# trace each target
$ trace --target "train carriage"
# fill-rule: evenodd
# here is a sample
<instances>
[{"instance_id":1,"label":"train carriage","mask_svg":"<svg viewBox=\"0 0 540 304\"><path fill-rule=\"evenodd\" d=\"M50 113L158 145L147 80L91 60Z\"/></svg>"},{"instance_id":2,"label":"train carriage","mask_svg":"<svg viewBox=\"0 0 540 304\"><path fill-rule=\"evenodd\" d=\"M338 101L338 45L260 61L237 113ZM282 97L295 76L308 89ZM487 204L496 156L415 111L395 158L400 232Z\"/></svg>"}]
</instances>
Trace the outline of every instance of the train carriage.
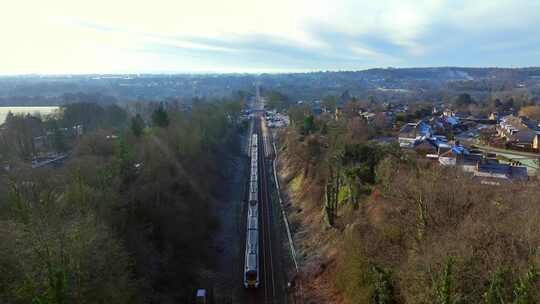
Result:
<instances>
[{"instance_id":1,"label":"train carriage","mask_svg":"<svg viewBox=\"0 0 540 304\"><path fill-rule=\"evenodd\" d=\"M248 231L247 235L248 241L246 245L246 260L244 276L244 284L246 288L256 288L260 285L259 274L259 268L258 245L258 230L254 229Z\"/></svg>"},{"instance_id":2,"label":"train carriage","mask_svg":"<svg viewBox=\"0 0 540 304\"><path fill-rule=\"evenodd\" d=\"M258 138L257 134L253 134L251 138L250 149L251 147L250 156L251 156L250 163L249 195L248 200L248 210L247 219L246 240L245 263L244 278L244 286L247 288L256 288L260 285L259 276L259 250L258 237L259 235L258 220L259 211L258 213Z\"/></svg>"}]
</instances>

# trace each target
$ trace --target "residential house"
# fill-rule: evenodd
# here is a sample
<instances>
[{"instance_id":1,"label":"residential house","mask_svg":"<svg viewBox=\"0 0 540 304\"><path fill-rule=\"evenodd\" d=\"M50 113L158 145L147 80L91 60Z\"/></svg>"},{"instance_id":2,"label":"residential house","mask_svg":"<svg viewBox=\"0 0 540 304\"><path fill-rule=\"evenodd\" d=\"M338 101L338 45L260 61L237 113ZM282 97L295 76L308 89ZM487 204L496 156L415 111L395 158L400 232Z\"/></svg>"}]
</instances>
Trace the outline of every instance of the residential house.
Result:
<instances>
[{"instance_id":1,"label":"residential house","mask_svg":"<svg viewBox=\"0 0 540 304\"><path fill-rule=\"evenodd\" d=\"M441 151L442 153L439 154L439 163L444 166L448 166L465 165L474 162L475 156L470 153L468 149L460 145L450 146L450 149L445 149Z\"/></svg>"},{"instance_id":2,"label":"residential house","mask_svg":"<svg viewBox=\"0 0 540 304\"><path fill-rule=\"evenodd\" d=\"M514 147L527 150L540 151L540 128L536 122L525 117L518 117L511 115L509 115L502 118L500 122L497 126L497 133L499 137L506 139L507 143Z\"/></svg>"},{"instance_id":3,"label":"residential house","mask_svg":"<svg viewBox=\"0 0 540 304\"><path fill-rule=\"evenodd\" d=\"M537 132L526 130L520 131L507 138L511 147L521 148L527 150L534 150L538 151L538 139L539 135Z\"/></svg>"},{"instance_id":4,"label":"residential house","mask_svg":"<svg viewBox=\"0 0 540 304\"><path fill-rule=\"evenodd\" d=\"M415 123L409 123L403 126L400 130L398 139L400 147L409 148L414 148L418 144L419 144L425 139L431 137L431 126L422 121Z\"/></svg>"},{"instance_id":5,"label":"residential house","mask_svg":"<svg viewBox=\"0 0 540 304\"><path fill-rule=\"evenodd\" d=\"M371 112L367 111L360 110L359 113L360 117L367 121L368 122L370 122L375 118L376 114Z\"/></svg>"},{"instance_id":6,"label":"residential house","mask_svg":"<svg viewBox=\"0 0 540 304\"><path fill-rule=\"evenodd\" d=\"M517 166L506 164L501 164L496 158L488 158L480 153L474 153L461 146L457 146L439 156L439 163L444 166L460 166L463 171L472 174L475 178L480 180L486 184L500 184L500 181L523 181L528 179L527 168L523 166Z\"/></svg>"},{"instance_id":7,"label":"residential house","mask_svg":"<svg viewBox=\"0 0 540 304\"><path fill-rule=\"evenodd\" d=\"M490 181L490 184L499 184L498 181L525 181L528 179L527 168L522 166L515 166L506 164L494 163L478 163L473 173L475 178L480 179L483 181Z\"/></svg>"},{"instance_id":8,"label":"residential house","mask_svg":"<svg viewBox=\"0 0 540 304\"><path fill-rule=\"evenodd\" d=\"M500 117L498 112L491 112L488 118L491 120L498 121Z\"/></svg>"},{"instance_id":9,"label":"residential house","mask_svg":"<svg viewBox=\"0 0 540 304\"><path fill-rule=\"evenodd\" d=\"M434 116L429 121L430 124L435 133L440 134L448 134L453 129L453 125L448 122L446 118L442 117ZM448 118L448 119L452 120L452 117Z\"/></svg>"},{"instance_id":10,"label":"residential house","mask_svg":"<svg viewBox=\"0 0 540 304\"><path fill-rule=\"evenodd\" d=\"M440 155L446 152L452 148L452 147L449 143L446 137L441 135L434 135L427 139L427 140L431 142L437 149L437 155Z\"/></svg>"},{"instance_id":11,"label":"residential house","mask_svg":"<svg viewBox=\"0 0 540 304\"><path fill-rule=\"evenodd\" d=\"M442 114L445 117L451 117L455 116L455 111L452 110L447 108L447 109L444 110Z\"/></svg>"}]
</instances>

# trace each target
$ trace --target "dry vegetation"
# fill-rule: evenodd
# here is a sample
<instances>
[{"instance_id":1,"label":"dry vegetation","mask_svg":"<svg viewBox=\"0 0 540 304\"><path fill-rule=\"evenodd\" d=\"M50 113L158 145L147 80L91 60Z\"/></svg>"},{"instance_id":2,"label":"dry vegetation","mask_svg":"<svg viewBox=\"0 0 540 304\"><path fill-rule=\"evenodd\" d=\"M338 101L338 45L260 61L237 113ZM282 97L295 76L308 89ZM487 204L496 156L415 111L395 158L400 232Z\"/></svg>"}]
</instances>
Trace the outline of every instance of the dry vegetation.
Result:
<instances>
[{"instance_id":1,"label":"dry vegetation","mask_svg":"<svg viewBox=\"0 0 540 304\"><path fill-rule=\"evenodd\" d=\"M308 303L536 303L540 297L540 282L538 278L540 235L540 192L536 183L510 184L499 187L481 185L456 169L438 167L391 147L380 147L361 138L354 138L350 124L341 124L347 127L337 128L334 136L317 132L306 134L292 127L280 136L282 177L289 182L289 189L293 195L292 217L297 230L296 239L300 244L303 255L303 279ZM360 175L350 183L344 176L339 192L337 219L333 225L329 225L324 212L324 186L332 177L329 173L332 156L337 154L342 158L334 165L343 175L352 167L370 166L375 162L374 181L369 181L369 175ZM373 159L363 157L361 153L369 153L365 145L373 147L380 157ZM358 193L359 204L355 206L351 193ZM345 152L353 147L357 154ZM357 188L357 192L349 190L351 185ZM326 123L319 121L315 125Z\"/></svg>"}]
</instances>

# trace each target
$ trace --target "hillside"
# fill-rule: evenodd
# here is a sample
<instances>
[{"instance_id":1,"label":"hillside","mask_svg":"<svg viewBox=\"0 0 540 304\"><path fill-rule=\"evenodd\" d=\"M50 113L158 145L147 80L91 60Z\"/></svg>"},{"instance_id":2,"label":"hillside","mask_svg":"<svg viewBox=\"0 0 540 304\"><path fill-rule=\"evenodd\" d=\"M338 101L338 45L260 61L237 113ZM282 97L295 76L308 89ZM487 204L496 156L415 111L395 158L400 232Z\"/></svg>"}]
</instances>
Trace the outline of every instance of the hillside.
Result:
<instances>
[{"instance_id":1,"label":"hillside","mask_svg":"<svg viewBox=\"0 0 540 304\"><path fill-rule=\"evenodd\" d=\"M306 298L315 303L535 303L540 296L539 261L540 232L536 224L540 219L538 184L534 181L510 184L500 187L481 184L455 168L443 168L392 145L373 143L364 136L356 136L351 125L319 119L313 132L306 132L292 127L280 134L280 176L287 185L291 205L288 210L295 233L295 240L300 247L302 271L300 278Z\"/></svg>"}]
</instances>

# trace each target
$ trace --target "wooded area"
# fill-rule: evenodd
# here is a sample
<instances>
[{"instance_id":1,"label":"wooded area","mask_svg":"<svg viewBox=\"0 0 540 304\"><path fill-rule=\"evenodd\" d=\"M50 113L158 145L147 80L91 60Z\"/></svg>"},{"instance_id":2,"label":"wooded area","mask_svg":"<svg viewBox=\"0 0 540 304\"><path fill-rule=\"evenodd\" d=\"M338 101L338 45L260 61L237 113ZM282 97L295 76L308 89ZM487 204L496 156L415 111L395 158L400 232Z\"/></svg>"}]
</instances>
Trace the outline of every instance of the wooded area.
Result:
<instances>
[{"instance_id":1,"label":"wooded area","mask_svg":"<svg viewBox=\"0 0 540 304\"><path fill-rule=\"evenodd\" d=\"M281 133L279 144L283 168L294 198L293 225L301 228L301 251L305 252L306 265L322 264L314 274L306 274L308 281L317 281L316 277L324 275L345 303L533 303L539 298L540 282L538 275L540 236L537 224L540 219L540 195L537 182L507 184L501 187L480 184L458 169L440 167L411 151L404 151L394 144L371 141L377 134L376 130L355 118L345 115L338 119L323 114L311 122L310 114L293 107L291 115L294 125Z\"/></svg>"},{"instance_id":2,"label":"wooded area","mask_svg":"<svg viewBox=\"0 0 540 304\"><path fill-rule=\"evenodd\" d=\"M203 282L201 274L212 262L209 252L209 236L218 223L212 213L215 190L220 187L223 167L227 156L238 151L238 117L241 107L240 102L227 100L213 101L200 100L188 110L181 110L170 104L146 104L133 114L115 105L105 106L89 103L77 103L64 106L56 116L42 119L29 116L12 117L6 124L8 137L2 138L10 143L2 146L2 155L10 155L10 159L18 158L17 166L9 172L0 174L0 291L0 303L156 303L166 301L185 302ZM30 121L47 130L49 125L70 127L76 124L84 125L84 134L65 142L71 154L68 161L60 167L33 169L23 161L32 153L23 149L24 143L11 144L26 129L17 126L19 120L23 126Z\"/></svg>"}]
</instances>

